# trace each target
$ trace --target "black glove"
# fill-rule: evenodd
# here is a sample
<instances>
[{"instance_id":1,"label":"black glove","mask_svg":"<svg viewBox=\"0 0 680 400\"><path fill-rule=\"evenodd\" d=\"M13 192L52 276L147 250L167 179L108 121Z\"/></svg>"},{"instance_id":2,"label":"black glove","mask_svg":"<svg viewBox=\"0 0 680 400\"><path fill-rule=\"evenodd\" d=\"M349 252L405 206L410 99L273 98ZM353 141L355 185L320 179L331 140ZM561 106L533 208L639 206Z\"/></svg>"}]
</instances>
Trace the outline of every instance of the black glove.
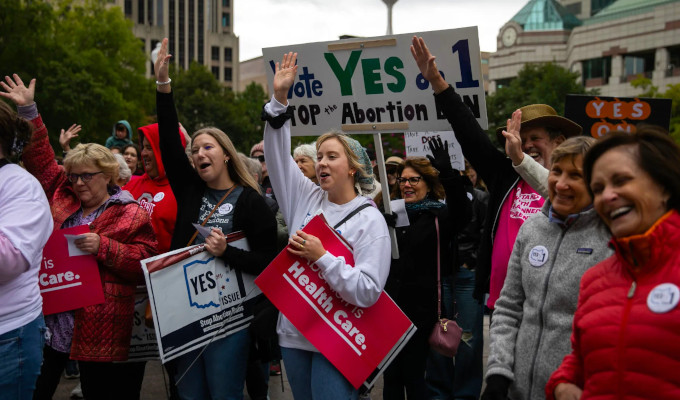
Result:
<instances>
[{"instance_id":1,"label":"black glove","mask_svg":"<svg viewBox=\"0 0 680 400\"><path fill-rule=\"evenodd\" d=\"M481 397L481 400L506 400L509 387L511 383L511 380L501 375L491 375L486 378L486 388L484 392Z\"/></svg>"},{"instance_id":2,"label":"black glove","mask_svg":"<svg viewBox=\"0 0 680 400\"><path fill-rule=\"evenodd\" d=\"M383 216L387 225L394 228L396 224L397 218L396 214L392 213L382 213Z\"/></svg>"},{"instance_id":3,"label":"black glove","mask_svg":"<svg viewBox=\"0 0 680 400\"><path fill-rule=\"evenodd\" d=\"M445 141L443 145L441 138L437 137L429 141L427 141L433 156L427 155L427 157L430 161L434 168L436 168L440 173L440 175L448 175L453 174L453 167L452 169L448 148L448 141Z\"/></svg>"}]
</instances>

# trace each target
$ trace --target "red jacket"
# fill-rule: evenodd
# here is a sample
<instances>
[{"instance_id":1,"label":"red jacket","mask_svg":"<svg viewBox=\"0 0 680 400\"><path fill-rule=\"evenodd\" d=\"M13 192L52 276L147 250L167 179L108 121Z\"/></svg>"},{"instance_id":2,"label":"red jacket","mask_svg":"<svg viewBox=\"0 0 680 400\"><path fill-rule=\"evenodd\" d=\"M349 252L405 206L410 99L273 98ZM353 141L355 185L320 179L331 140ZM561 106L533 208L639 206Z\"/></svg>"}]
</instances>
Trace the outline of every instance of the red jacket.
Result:
<instances>
[{"instance_id":1,"label":"red jacket","mask_svg":"<svg viewBox=\"0 0 680 400\"><path fill-rule=\"evenodd\" d=\"M158 177L151 179L147 172L139 178L131 181L122 188L129 191L132 195L149 213L153 227L158 239L158 253L164 253L169 251L176 220L177 210L176 200L167 178L160 154L158 124L152 124L139 128L140 143L142 136L146 137L153 150L158 172ZM182 146L186 145L185 137L179 130Z\"/></svg>"},{"instance_id":2,"label":"red jacket","mask_svg":"<svg viewBox=\"0 0 680 400\"><path fill-rule=\"evenodd\" d=\"M666 213L647 233L610 241L616 254L587 271L582 278L578 306L574 318L572 338L572 353L565 357L560 367L552 375L546 387L546 398L554 400L554 390L558 383L571 382L584 390L581 399L680 399L680 308L678 304L680 293L680 254L677 247L680 242L680 216L676 210Z\"/></svg>"},{"instance_id":3,"label":"red jacket","mask_svg":"<svg viewBox=\"0 0 680 400\"><path fill-rule=\"evenodd\" d=\"M147 212L136 203L124 204L112 204L90 224L90 230L100 235L100 247L96 256L105 297L104 303L76 310L74 332L70 358L87 361L125 361L128 357L134 309L135 286L144 281L140 261L156 254L157 243ZM41 183L49 201L54 222L54 229L60 229L65 220L77 211L81 206L80 201L66 177L64 170L54 161L54 153L49 143L46 129L40 116L31 121L36 129L23 156L24 165Z\"/></svg>"}]
</instances>

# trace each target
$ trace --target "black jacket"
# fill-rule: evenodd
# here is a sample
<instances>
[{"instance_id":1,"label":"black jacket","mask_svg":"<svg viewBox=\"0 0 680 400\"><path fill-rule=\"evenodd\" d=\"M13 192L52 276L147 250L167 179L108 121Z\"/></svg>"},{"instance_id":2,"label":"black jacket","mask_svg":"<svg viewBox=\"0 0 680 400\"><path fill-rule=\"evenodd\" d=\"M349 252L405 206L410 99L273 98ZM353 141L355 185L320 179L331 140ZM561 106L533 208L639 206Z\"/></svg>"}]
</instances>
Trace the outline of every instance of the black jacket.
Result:
<instances>
[{"instance_id":1,"label":"black jacket","mask_svg":"<svg viewBox=\"0 0 680 400\"><path fill-rule=\"evenodd\" d=\"M456 236L457 232L468 223L471 213L471 204L463 185L463 177L455 173L450 176L439 178L446 192L447 206L436 209L430 209L409 213L410 226L396 228L397 241L400 255L400 259L392 259L391 267L385 289L396 303L419 329L429 330L435 323L437 316L437 237L435 226L435 216L439 219L441 276L446 277L452 273L452 268L455 264Z\"/></svg>"},{"instance_id":2,"label":"black jacket","mask_svg":"<svg viewBox=\"0 0 680 400\"><path fill-rule=\"evenodd\" d=\"M178 119L172 93L168 94L157 92L157 106L161 155L167 176L177 202L177 217L170 249L178 249L186 246L195 230L191 223L197 222L202 199L207 186L189 162L177 134ZM244 231L250 250L246 251L228 245L222 257L229 266L253 275L259 275L276 255L276 220L274 214L261 195L250 187L245 187L235 205L233 231Z\"/></svg>"},{"instance_id":3,"label":"black jacket","mask_svg":"<svg viewBox=\"0 0 680 400\"><path fill-rule=\"evenodd\" d=\"M484 231L483 226L486 219L489 194L479 189L473 189L472 211L471 220L467 225L458 235L458 247L459 265L466 264L469 269L475 269L477 265L479 245Z\"/></svg>"},{"instance_id":4,"label":"black jacket","mask_svg":"<svg viewBox=\"0 0 680 400\"><path fill-rule=\"evenodd\" d=\"M488 214L484 226L484 233L480 245L476 270L476 284L474 296L480 303L489 289L492 248L498 222L500 210L505 199L518 182L520 178L512 166L512 161L492 144L487 134L480 126L471 111L463 102L460 96L450 87L435 96L436 105L444 114L451 125L458 141L461 146L463 154L486 184L489 190Z\"/></svg>"}]
</instances>

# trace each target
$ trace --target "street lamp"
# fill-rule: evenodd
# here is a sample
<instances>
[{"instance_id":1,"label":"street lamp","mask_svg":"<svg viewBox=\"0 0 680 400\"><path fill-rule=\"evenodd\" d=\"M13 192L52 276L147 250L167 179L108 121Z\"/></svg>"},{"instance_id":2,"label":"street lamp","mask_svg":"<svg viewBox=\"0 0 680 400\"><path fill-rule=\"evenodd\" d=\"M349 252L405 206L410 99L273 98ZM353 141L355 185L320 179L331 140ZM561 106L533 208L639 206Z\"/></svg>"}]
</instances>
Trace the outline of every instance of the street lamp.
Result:
<instances>
[{"instance_id":1,"label":"street lamp","mask_svg":"<svg viewBox=\"0 0 680 400\"><path fill-rule=\"evenodd\" d=\"M388 11L388 18L387 31L387 35L392 35L392 11L393 5L399 0L381 0L387 5Z\"/></svg>"}]
</instances>

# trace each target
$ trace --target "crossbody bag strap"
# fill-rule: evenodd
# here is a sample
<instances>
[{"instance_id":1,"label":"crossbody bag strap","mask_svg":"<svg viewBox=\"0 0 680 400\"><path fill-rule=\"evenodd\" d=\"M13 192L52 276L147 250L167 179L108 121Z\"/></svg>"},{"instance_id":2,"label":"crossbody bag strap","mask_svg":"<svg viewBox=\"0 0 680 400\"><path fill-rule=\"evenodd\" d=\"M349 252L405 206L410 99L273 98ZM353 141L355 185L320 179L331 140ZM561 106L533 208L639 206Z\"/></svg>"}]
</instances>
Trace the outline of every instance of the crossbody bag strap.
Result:
<instances>
[{"instance_id":1,"label":"crossbody bag strap","mask_svg":"<svg viewBox=\"0 0 680 400\"><path fill-rule=\"evenodd\" d=\"M213 208L206 218L203 221L200 225L203 226L206 224L209 219L217 209L234 189L236 188L237 184L234 184ZM187 244L187 247L191 245L194 241L196 238L198 234L198 230L196 230Z\"/></svg>"},{"instance_id":2,"label":"crossbody bag strap","mask_svg":"<svg viewBox=\"0 0 680 400\"><path fill-rule=\"evenodd\" d=\"M441 320L441 289L440 266L440 244L439 229L438 218L439 217L435 216L435 224L437 236L437 279L438 301L438 319Z\"/></svg>"},{"instance_id":3,"label":"crossbody bag strap","mask_svg":"<svg viewBox=\"0 0 680 400\"><path fill-rule=\"evenodd\" d=\"M364 203L355 209L333 227L334 231L336 229L355 215L362 210L366 208L371 206L371 204L369 203Z\"/></svg>"}]
</instances>

